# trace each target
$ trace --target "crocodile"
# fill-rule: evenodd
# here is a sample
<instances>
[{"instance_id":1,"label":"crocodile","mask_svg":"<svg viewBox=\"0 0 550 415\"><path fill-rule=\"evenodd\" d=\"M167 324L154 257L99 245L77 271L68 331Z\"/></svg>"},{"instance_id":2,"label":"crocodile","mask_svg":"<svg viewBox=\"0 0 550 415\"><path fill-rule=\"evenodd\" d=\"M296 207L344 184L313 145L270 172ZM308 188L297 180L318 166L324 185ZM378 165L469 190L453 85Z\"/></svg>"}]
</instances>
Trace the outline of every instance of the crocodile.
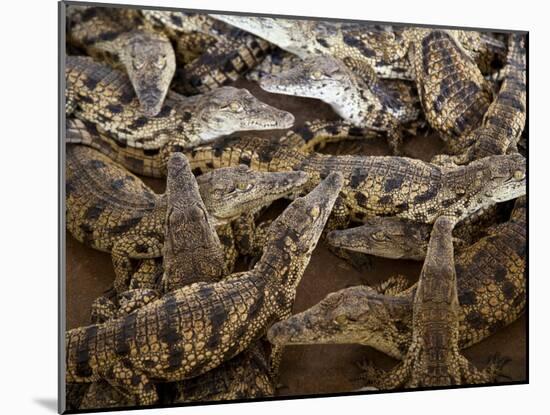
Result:
<instances>
[{"instance_id":1,"label":"crocodile","mask_svg":"<svg viewBox=\"0 0 550 415\"><path fill-rule=\"evenodd\" d=\"M131 259L149 259L161 256L165 232L167 199L165 195L157 195L138 178L102 154L86 146L67 145L66 186L67 228L76 239L89 246L112 254L116 277L115 288L118 292L124 291L133 268ZM257 173L244 166L234 168L220 169L197 178L202 198L216 227L220 229L243 213L250 214L279 198L298 191L304 186L308 175L302 172ZM222 239L230 269L236 257L232 242L224 231ZM156 274L156 270L149 273Z\"/></svg>"},{"instance_id":2,"label":"crocodile","mask_svg":"<svg viewBox=\"0 0 550 415\"><path fill-rule=\"evenodd\" d=\"M459 309L458 344L461 350L483 340L514 321L523 313L526 299L526 233L527 200L524 196L517 199L509 221L492 228L486 236L457 254L454 259L456 272ZM413 311L417 284L395 296L380 293L370 287L364 285L344 289L329 295L319 303L309 309L273 326L268 333L268 339L275 344L357 343L370 346L397 359L403 359L411 345L413 328ZM449 261L438 261L445 266Z\"/></svg>"},{"instance_id":3,"label":"crocodile","mask_svg":"<svg viewBox=\"0 0 550 415\"><path fill-rule=\"evenodd\" d=\"M178 53L181 70L178 70L173 87L178 92L189 94L203 93L236 80L263 61L271 46L268 42L251 34L233 27L204 14L172 11L142 10L143 17L154 27L164 32L171 38L175 45Z\"/></svg>"},{"instance_id":4,"label":"crocodile","mask_svg":"<svg viewBox=\"0 0 550 415\"><path fill-rule=\"evenodd\" d=\"M127 75L106 65L94 61L90 58L69 56L66 61L65 75L66 83L66 112L84 120L94 123L108 135L112 136L121 146L138 147L153 153L161 151L166 144L178 145L188 148L237 131L288 128L294 124L294 116L287 112L277 109L259 101L247 90L230 87L222 87L208 93L191 97L183 97L170 91L160 112L154 117L146 117L140 114L139 104Z\"/></svg>"},{"instance_id":5,"label":"crocodile","mask_svg":"<svg viewBox=\"0 0 550 415\"><path fill-rule=\"evenodd\" d=\"M380 389L428 387L468 384L482 384L496 380L503 362L493 362L483 370L479 370L460 353L459 344L460 310L452 238L452 232L455 222L453 218L442 216L435 221L431 234L425 261L418 281L412 304L412 326L411 341L402 362L386 374L371 365L366 374L367 381Z\"/></svg>"},{"instance_id":6,"label":"crocodile","mask_svg":"<svg viewBox=\"0 0 550 415\"><path fill-rule=\"evenodd\" d=\"M333 170L343 173L345 185L333 214L336 225L345 226L350 220L362 222L373 216L395 216L420 222L433 223L436 217L444 213L452 215L460 220L483 207L518 197L526 193L526 162L522 155L516 154L487 157L473 162L465 166L440 166L412 158L389 156L337 156L315 153L305 154L267 139L257 137L241 139L237 136L223 138L210 145L198 147L186 154L193 168L202 172L243 163L258 171L306 171L310 177L310 186L314 185Z\"/></svg>"},{"instance_id":7,"label":"crocodile","mask_svg":"<svg viewBox=\"0 0 550 415\"><path fill-rule=\"evenodd\" d=\"M66 118L66 143L83 144L91 147L103 153L132 172L141 175L151 177L166 177L166 162L172 152L186 152L188 158L190 155L180 143L167 143L162 152L156 152L137 148L120 146L114 139L101 131L95 124L75 118ZM282 144L284 149L288 149L290 156L295 153L296 157L302 156L331 142L348 139L365 141L370 140L377 141L381 138L376 131L355 127L346 122L334 121L314 120L303 125L293 128L271 142L270 146L275 146L275 142ZM260 140L262 146L267 144ZM212 170L210 165L204 167Z\"/></svg>"},{"instance_id":8,"label":"crocodile","mask_svg":"<svg viewBox=\"0 0 550 415\"><path fill-rule=\"evenodd\" d=\"M378 76L385 78L415 80L415 74L407 56L410 39L404 30L390 26L384 26L347 23L324 22L308 20L210 14L215 18L250 32L269 41L282 49L303 59L316 55L331 55L343 61L358 73L370 72L369 68L374 69ZM505 53L505 45L501 42L488 34L477 32L455 30L450 31L470 57L486 67L502 58ZM286 67L292 64L281 64ZM286 55L283 60L289 59Z\"/></svg>"},{"instance_id":9,"label":"crocodile","mask_svg":"<svg viewBox=\"0 0 550 415\"><path fill-rule=\"evenodd\" d=\"M136 397L140 405L150 405L159 401L154 382L177 381L195 377L208 372L246 349L261 337L274 322L289 316L299 282L307 265L342 185L342 176L334 172L307 195L293 201L271 225L265 252L254 268L249 271L232 275L217 283L196 283L171 292L124 317L103 323L73 329L66 332L66 381L70 383L87 383L102 379Z\"/></svg>"},{"instance_id":10,"label":"crocodile","mask_svg":"<svg viewBox=\"0 0 550 415\"><path fill-rule=\"evenodd\" d=\"M197 281L216 282L229 273L225 268L223 249L210 214L201 197L199 186L189 167L188 163L182 153L172 153L169 163L169 173L167 178L166 191L167 202L164 245L163 250L163 262L164 274L161 282L163 292L169 292ZM254 182L246 186L254 187ZM214 186L213 192L219 191Z\"/></svg>"},{"instance_id":11,"label":"crocodile","mask_svg":"<svg viewBox=\"0 0 550 415\"><path fill-rule=\"evenodd\" d=\"M124 9L93 7L88 7L83 9L75 11L68 20L67 40L70 45L75 46L84 51L88 54L126 72L139 101L141 111L145 116L150 117L157 115L161 109L176 69L175 53L168 37L161 33L149 30L143 25L138 12L130 9Z\"/></svg>"},{"instance_id":12,"label":"crocodile","mask_svg":"<svg viewBox=\"0 0 550 415\"><path fill-rule=\"evenodd\" d=\"M401 123L415 120L420 112L413 104L414 96L410 89L405 89L403 100L391 94L373 73L367 81L366 77L359 77L341 61L329 55L323 55L304 59L292 68L277 75L265 76L260 81L261 88L269 92L319 99L329 104L338 115L355 126L371 128L375 130L387 131L390 145L393 150L397 152L398 145L401 140L399 130Z\"/></svg>"},{"instance_id":13,"label":"crocodile","mask_svg":"<svg viewBox=\"0 0 550 415\"><path fill-rule=\"evenodd\" d=\"M525 35L519 34L511 34L509 38L508 54L504 71L506 75L498 93L485 114L480 126L463 139L468 147L459 155L448 157L440 157L436 159L444 159L459 164L464 164L476 159L497 154L505 154L511 151L517 151L517 145L525 128L527 111L526 96L527 92L526 79L526 49L525 45L526 39Z\"/></svg>"},{"instance_id":14,"label":"crocodile","mask_svg":"<svg viewBox=\"0 0 550 415\"><path fill-rule=\"evenodd\" d=\"M157 389L160 404L165 405L194 402L201 402L224 401L260 398L275 395L274 383L270 372L265 353L258 347L253 346L217 367L199 376L181 381L158 384ZM109 383L103 380L99 380L90 384L69 383L69 389L74 392L66 398L72 409L86 410L91 409L122 407L134 407L139 404L134 397L126 395L112 387Z\"/></svg>"},{"instance_id":15,"label":"crocodile","mask_svg":"<svg viewBox=\"0 0 550 415\"><path fill-rule=\"evenodd\" d=\"M342 248L356 253L366 254L393 259L408 259L421 261L425 259L431 231L431 225L395 217L374 217L369 219L362 225L343 230L335 230L328 233L327 241L331 248L337 248L333 252L340 256ZM454 230L453 239L455 249L459 250L472 244L486 234L488 228L501 222L502 210L500 205L493 205L474 213L458 223ZM365 260L359 262L364 264ZM346 255L342 256L347 259Z\"/></svg>"}]
</instances>

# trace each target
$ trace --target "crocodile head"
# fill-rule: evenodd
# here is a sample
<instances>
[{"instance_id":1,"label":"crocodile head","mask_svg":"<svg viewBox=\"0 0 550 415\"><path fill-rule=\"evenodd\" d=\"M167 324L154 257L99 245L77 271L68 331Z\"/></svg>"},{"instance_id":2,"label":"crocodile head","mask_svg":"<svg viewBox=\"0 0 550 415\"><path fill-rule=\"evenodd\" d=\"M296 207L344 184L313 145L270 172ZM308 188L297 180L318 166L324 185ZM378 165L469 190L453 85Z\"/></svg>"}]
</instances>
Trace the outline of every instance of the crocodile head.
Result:
<instances>
[{"instance_id":1,"label":"crocodile head","mask_svg":"<svg viewBox=\"0 0 550 415\"><path fill-rule=\"evenodd\" d=\"M327 237L327 242L332 246L362 253L393 259L406 259L421 260L425 258L431 227L430 225L410 221L394 217L375 217L368 220L364 225L344 230L331 231Z\"/></svg>"},{"instance_id":2,"label":"crocodile head","mask_svg":"<svg viewBox=\"0 0 550 415\"><path fill-rule=\"evenodd\" d=\"M151 117L157 115L160 111L176 69L175 54L170 41L162 35L140 31L132 31L126 35L128 39L119 54L120 61L125 67L140 103L141 109L145 115Z\"/></svg>"},{"instance_id":3,"label":"crocodile head","mask_svg":"<svg viewBox=\"0 0 550 415\"><path fill-rule=\"evenodd\" d=\"M305 59L292 68L279 74L263 77L260 83L261 88L269 92L320 99L334 106L339 104L341 100L345 98L349 91L357 90L357 85L349 70L343 62L329 56L317 56Z\"/></svg>"},{"instance_id":4,"label":"crocodile head","mask_svg":"<svg viewBox=\"0 0 550 415\"><path fill-rule=\"evenodd\" d=\"M517 154L492 156L477 160L471 163L467 167L472 168L481 167L482 169L478 175L481 186L478 196L482 199L486 199L494 203L502 202L520 197L526 193L526 160L521 154Z\"/></svg>"},{"instance_id":5,"label":"crocodile head","mask_svg":"<svg viewBox=\"0 0 550 415\"><path fill-rule=\"evenodd\" d=\"M251 33L264 39L278 46L282 49L297 55L302 58L309 56L313 53L319 53L320 50L325 50L322 46L316 39L316 35L315 30L316 22L308 20L300 20L276 18L210 14L212 17Z\"/></svg>"},{"instance_id":6,"label":"crocodile head","mask_svg":"<svg viewBox=\"0 0 550 415\"><path fill-rule=\"evenodd\" d=\"M277 199L299 192L304 186L308 179L308 174L304 172L279 172L275 173L265 172L257 172L244 165L234 167L220 168L200 176L196 179L200 187L201 196L210 214L219 224L232 220L244 213L251 213L270 204Z\"/></svg>"},{"instance_id":7,"label":"crocodile head","mask_svg":"<svg viewBox=\"0 0 550 415\"><path fill-rule=\"evenodd\" d=\"M412 299L408 297L396 297L384 296L377 293L367 286L356 286L347 288L330 294L321 301L312 307L283 321L274 324L267 333L267 337L270 342L277 345L320 344L337 344L356 343L370 346L398 358L402 355L402 349L406 349L406 339L410 334L412 319Z\"/></svg>"},{"instance_id":8,"label":"crocodile head","mask_svg":"<svg viewBox=\"0 0 550 415\"><path fill-rule=\"evenodd\" d=\"M193 111L197 116L196 120L198 133L204 141L211 140L240 131L277 129L288 129L294 124L294 116L290 113L273 107L258 100L248 90L231 87L220 87L197 98L194 102Z\"/></svg>"},{"instance_id":9,"label":"crocodile head","mask_svg":"<svg viewBox=\"0 0 550 415\"><path fill-rule=\"evenodd\" d=\"M333 172L308 194L295 200L273 221L268 230L267 240L264 253L255 268L270 273L275 272L277 276L277 285L289 289L287 294L294 299L294 292L292 288L296 287L308 263L336 200L343 185L343 176L339 173Z\"/></svg>"}]
</instances>

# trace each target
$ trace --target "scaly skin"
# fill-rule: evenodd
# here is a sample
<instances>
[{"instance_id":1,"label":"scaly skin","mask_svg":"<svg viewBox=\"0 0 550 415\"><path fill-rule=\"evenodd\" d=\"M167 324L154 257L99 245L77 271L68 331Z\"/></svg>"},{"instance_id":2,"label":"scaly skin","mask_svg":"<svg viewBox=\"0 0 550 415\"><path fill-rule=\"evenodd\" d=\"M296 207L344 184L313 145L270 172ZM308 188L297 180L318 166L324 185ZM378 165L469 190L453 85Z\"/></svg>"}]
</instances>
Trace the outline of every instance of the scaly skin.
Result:
<instances>
[{"instance_id":1,"label":"scaly skin","mask_svg":"<svg viewBox=\"0 0 550 415\"><path fill-rule=\"evenodd\" d=\"M138 178L97 151L84 146L70 145L67 149L66 180L67 228L76 239L89 246L112 254L116 276L115 287L119 293L128 287L128 279L132 271L130 258L141 259L161 257L164 240L166 213L166 197L154 193ZM307 180L307 175L299 172L262 174L241 166L236 168L220 169L198 178L200 192L209 213L219 228L244 213L251 214L279 198L300 190ZM227 251L231 251L234 241L223 241Z\"/></svg>"},{"instance_id":2,"label":"scaly skin","mask_svg":"<svg viewBox=\"0 0 550 415\"><path fill-rule=\"evenodd\" d=\"M263 89L269 92L320 99L329 104L341 117L357 126L383 129L393 125L383 117L391 116L394 121L405 122L413 120L418 116L418 109L408 108L388 93L373 73L372 79L364 80L358 77L342 62L330 56L317 56L302 60L294 67L275 76L264 76L259 84Z\"/></svg>"},{"instance_id":3,"label":"scaly skin","mask_svg":"<svg viewBox=\"0 0 550 415\"><path fill-rule=\"evenodd\" d=\"M88 7L81 11L77 11L71 15L68 23L69 27L67 41L72 45L84 50L87 54L100 59L119 69L123 69L127 73L139 100L142 112L149 117L157 115L161 109L176 69L176 63L174 51L169 39L161 33L148 30L143 24L137 11L96 7Z\"/></svg>"},{"instance_id":4,"label":"scaly skin","mask_svg":"<svg viewBox=\"0 0 550 415\"><path fill-rule=\"evenodd\" d=\"M66 63L66 84L67 114L73 112L76 117L93 123L124 146L140 147L152 153L162 150L165 145L177 145L186 148L213 140L219 137L238 131L289 128L295 123L293 115L270 106L259 101L246 90L229 87L222 87L203 95L192 97L183 97L171 92L161 111L154 117L148 118L140 114L139 104L127 76L123 73L85 57L68 57Z\"/></svg>"},{"instance_id":5,"label":"scaly skin","mask_svg":"<svg viewBox=\"0 0 550 415\"><path fill-rule=\"evenodd\" d=\"M211 283L217 282L226 273L222 248L205 206L201 199L197 182L192 174L187 161L181 153L174 153L170 159L168 168L167 195L166 235L163 249L164 263L164 274L160 285L165 293L181 288L196 282ZM198 400L206 396L216 399L237 395L241 392L269 393L274 390L264 353L256 345L222 365L193 380L180 382L171 386L186 400ZM118 393L108 383L99 381L93 384L84 397L80 409L135 405L133 399ZM103 303L111 306L103 321L123 317L153 301L158 295L150 290L138 289L123 293L118 297L119 309L111 302ZM243 375L249 376L254 381L251 386L244 382ZM255 382L256 376L260 382Z\"/></svg>"},{"instance_id":6,"label":"scaly skin","mask_svg":"<svg viewBox=\"0 0 550 415\"><path fill-rule=\"evenodd\" d=\"M174 86L178 92L197 94L209 91L238 79L251 69L257 66L264 58L266 53L271 49L271 45L264 40L245 32L239 30L203 14L168 11L142 10L142 13L147 21L167 34L175 43L178 54L184 57L178 61L183 70L179 71ZM194 59L188 56L194 51Z\"/></svg>"},{"instance_id":7,"label":"scaly skin","mask_svg":"<svg viewBox=\"0 0 550 415\"><path fill-rule=\"evenodd\" d=\"M258 171L302 170L310 174L310 185L314 185L332 171L342 172L344 179L344 187L333 216L340 227L350 220L361 222L373 216L395 216L420 222L433 223L436 217L445 214L454 216L459 220L482 208L495 203L512 199L525 194L526 170L525 159L519 155L496 156L478 160L466 166L442 167L415 159L403 157L377 156L364 157L358 156L335 156L316 154L303 154L266 139L233 137L218 140L215 144L194 149L188 156L192 167L204 171L240 164L245 164Z\"/></svg>"},{"instance_id":8,"label":"scaly skin","mask_svg":"<svg viewBox=\"0 0 550 415\"><path fill-rule=\"evenodd\" d=\"M103 133L92 123L73 118L67 118L66 139L67 143L87 145L99 151L134 173L150 177L165 177L167 161L171 153L185 151L184 147L177 143L169 143L163 147L162 151L157 152L136 148L120 146L117 141ZM295 128L269 144L267 140L259 139L259 146L268 146L272 149L276 147L276 142L284 145L282 150L281 157L292 157L297 160L314 149L320 148L329 143L345 139L370 140L379 140L379 135L375 131L359 128L340 121L329 122L317 120ZM211 170L212 166L207 161L204 167L194 164L195 172ZM251 144L258 141L250 137ZM243 137L243 141L249 139ZM202 150L198 150L201 155Z\"/></svg>"},{"instance_id":9,"label":"scaly skin","mask_svg":"<svg viewBox=\"0 0 550 415\"><path fill-rule=\"evenodd\" d=\"M482 372L478 370L459 352L459 338L460 310L457 291L457 281L454 263L454 253L452 239L452 230L455 224L454 219L442 216L435 221L431 235L426 257L416 289L413 302L412 333L411 343L401 363L384 376L368 377L380 373L375 369L367 372L368 382L381 389L412 388L425 386L430 387L477 383L485 383L496 380L498 369L497 365L492 365Z\"/></svg>"},{"instance_id":10,"label":"scaly skin","mask_svg":"<svg viewBox=\"0 0 550 415\"><path fill-rule=\"evenodd\" d=\"M229 272L225 268L223 250L213 222L205 204L201 198L199 186L184 156L180 153L173 153L169 161L166 193L167 203L163 257L164 274L161 283L163 292L169 292L196 282L216 282ZM251 188L255 184L250 183Z\"/></svg>"},{"instance_id":11,"label":"scaly skin","mask_svg":"<svg viewBox=\"0 0 550 415\"><path fill-rule=\"evenodd\" d=\"M333 247L338 249L337 254L343 249L358 253L371 255L394 259L424 260L426 255L432 226L425 224L395 217L372 217L363 225L343 230L333 230L327 236L327 242ZM453 238L454 246L460 250L461 247L468 246L477 241L489 226L496 225L499 218L499 214L496 204L469 216L459 223L454 231L454 235L457 239Z\"/></svg>"},{"instance_id":12,"label":"scaly skin","mask_svg":"<svg viewBox=\"0 0 550 415\"><path fill-rule=\"evenodd\" d=\"M486 383L495 380L499 369L498 364L492 364L482 372L477 369L459 352L459 335L460 313L452 236L452 232L455 222L453 218L442 216L435 221L428 246L428 250L416 289L413 302L412 331L411 343L402 362L384 376L372 376L381 374L376 368L367 373L368 381L380 389L411 388L456 385L476 383Z\"/></svg>"},{"instance_id":13,"label":"scaly skin","mask_svg":"<svg viewBox=\"0 0 550 415\"><path fill-rule=\"evenodd\" d=\"M210 15L216 18L259 36L302 59L317 55L330 55L341 60L358 73L365 74L373 68L379 77L398 79L415 80L415 74L406 56L410 41L401 29L388 26L381 27L367 24L322 22L309 20L305 20L225 15ZM468 52L468 56L485 67L503 55L505 46L491 36L476 32L448 31L460 41L463 49Z\"/></svg>"},{"instance_id":14,"label":"scaly skin","mask_svg":"<svg viewBox=\"0 0 550 415\"><path fill-rule=\"evenodd\" d=\"M418 115L418 110L393 96L377 78L373 72L368 79L358 76L341 61L333 57L325 55L305 59L292 68L275 76L264 76L259 85L268 92L285 94L319 99L327 103L345 120L356 126L369 128L380 131L387 131L391 147L397 152L397 148L400 141L399 130L400 123L414 120Z\"/></svg>"},{"instance_id":15,"label":"scaly skin","mask_svg":"<svg viewBox=\"0 0 550 415\"><path fill-rule=\"evenodd\" d=\"M270 225L269 238L264 255L252 270L212 284L199 283L174 291L124 317L101 324L74 329L66 332L66 347L67 351L66 372L67 382L87 383L101 378L135 396L141 405L154 404L159 399L152 381L177 381L198 376L214 368L247 348L264 334L271 323L289 315L298 285L342 185L342 177L335 173L306 196L296 200Z\"/></svg>"},{"instance_id":16,"label":"scaly skin","mask_svg":"<svg viewBox=\"0 0 550 415\"><path fill-rule=\"evenodd\" d=\"M461 350L481 341L517 319L524 311L526 296L526 198L518 199L509 221L492 229L488 235L455 256L459 309L458 344ZM309 309L273 326L268 333L268 339L276 344L358 343L373 347L397 359L403 359L411 345L413 327L412 314L416 285L398 295L383 295L366 286L350 287L331 294L322 301ZM441 264L449 264L446 258Z\"/></svg>"},{"instance_id":17,"label":"scaly skin","mask_svg":"<svg viewBox=\"0 0 550 415\"><path fill-rule=\"evenodd\" d=\"M465 164L473 160L493 155L517 151L517 146L525 126L526 120L526 49L525 45L526 39L525 35L511 34L509 40L509 48L505 70L506 76L496 97L487 110L480 127L473 131L464 141L471 146L463 153L449 159L458 164Z\"/></svg>"},{"instance_id":18,"label":"scaly skin","mask_svg":"<svg viewBox=\"0 0 550 415\"><path fill-rule=\"evenodd\" d=\"M480 125L483 117L489 107L491 100L491 90L490 86L481 73L475 62L469 57L455 37L446 31L423 29L410 29L405 33L409 40L409 58L414 69L417 86L425 117L434 130L438 132L443 140L447 142L450 150L456 152L468 145L464 138Z\"/></svg>"}]
</instances>

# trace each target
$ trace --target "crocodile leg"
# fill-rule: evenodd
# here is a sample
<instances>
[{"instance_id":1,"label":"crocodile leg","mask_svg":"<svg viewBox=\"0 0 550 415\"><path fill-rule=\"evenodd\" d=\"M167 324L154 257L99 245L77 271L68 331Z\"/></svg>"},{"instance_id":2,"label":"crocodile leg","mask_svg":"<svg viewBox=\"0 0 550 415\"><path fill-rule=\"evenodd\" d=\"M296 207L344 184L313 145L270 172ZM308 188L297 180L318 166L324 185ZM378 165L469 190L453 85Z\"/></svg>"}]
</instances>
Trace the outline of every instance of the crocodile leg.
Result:
<instances>
[{"instance_id":1,"label":"crocodile leg","mask_svg":"<svg viewBox=\"0 0 550 415\"><path fill-rule=\"evenodd\" d=\"M130 278L133 273L133 266L130 258L145 258L145 259L157 257L161 255L161 247L157 239L142 236L135 240L128 238L122 238L116 242L112 249L112 258L115 274L114 288L119 293L124 291L129 287Z\"/></svg>"},{"instance_id":2,"label":"crocodile leg","mask_svg":"<svg viewBox=\"0 0 550 415\"><path fill-rule=\"evenodd\" d=\"M129 289L152 288L158 287L158 283L159 283L163 273L162 258L158 256L158 258L142 260L140 263L138 268L131 278L129 286Z\"/></svg>"},{"instance_id":3,"label":"crocodile leg","mask_svg":"<svg viewBox=\"0 0 550 415\"><path fill-rule=\"evenodd\" d=\"M239 253L236 247L235 239L231 223L216 227L216 231L221 244L225 266L226 273L227 275L233 272L237 258Z\"/></svg>"}]
</instances>

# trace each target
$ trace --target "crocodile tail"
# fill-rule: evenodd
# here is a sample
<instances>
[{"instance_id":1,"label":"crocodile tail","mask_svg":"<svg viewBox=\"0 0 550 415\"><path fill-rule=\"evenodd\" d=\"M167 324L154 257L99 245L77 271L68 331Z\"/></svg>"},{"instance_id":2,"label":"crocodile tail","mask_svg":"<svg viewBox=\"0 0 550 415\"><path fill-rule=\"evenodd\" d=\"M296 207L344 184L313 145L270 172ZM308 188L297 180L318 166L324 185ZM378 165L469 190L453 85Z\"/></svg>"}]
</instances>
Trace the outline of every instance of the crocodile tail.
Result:
<instances>
[{"instance_id":1,"label":"crocodile tail","mask_svg":"<svg viewBox=\"0 0 550 415\"><path fill-rule=\"evenodd\" d=\"M94 381L97 375L94 374L93 366L93 351L96 345L98 329L98 325L91 325L89 326L76 328L66 332L65 340L66 360L66 383L88 383Z\"/></svg>"}]
</instances>

